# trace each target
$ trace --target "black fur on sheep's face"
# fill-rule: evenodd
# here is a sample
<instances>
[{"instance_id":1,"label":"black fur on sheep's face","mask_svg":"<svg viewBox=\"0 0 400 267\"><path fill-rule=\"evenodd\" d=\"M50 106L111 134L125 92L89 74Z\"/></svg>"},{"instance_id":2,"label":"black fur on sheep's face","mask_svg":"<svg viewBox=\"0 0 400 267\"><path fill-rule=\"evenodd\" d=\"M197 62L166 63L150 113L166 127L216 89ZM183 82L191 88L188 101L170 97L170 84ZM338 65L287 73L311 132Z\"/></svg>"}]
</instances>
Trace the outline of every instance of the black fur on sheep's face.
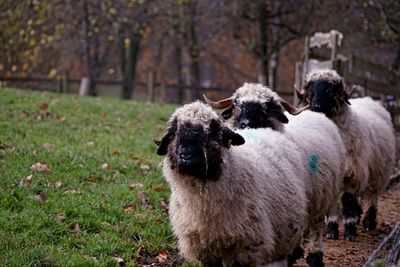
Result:
<instances>
[{"instance_id":1,"label":"black fur on sheep's face","mask_svg":"<svg viewBox=\"0 0 400 267\"><path fill-rule=\"evenodd\" d=\"M175 170L180 174L194 177L203 180L217 180L221 174L222 154L222 150L230 147L230 145L240 145L244 143L243 137L224 126L218 121L213 118L207 126L202 123L196 124L190 121L186 121L178 124L176 118L169 126L165 135L159 144L157 152L160 155L167 155L171 164L171 168Z\"/></svg>"},{"instance_id":2,"label":"black fur on sheep's face","mask_svg":"<svg viewBox=\"0 0 400 267\"><path fill-rule=\"evenodd\" d=\"M310 103L312 111L324 113L328 118L331 118L338 114L340 110L343 105L350 104L348 101L349 96L345 90L343 83L341 82L334 83L334 82L323 80L318 80L307 83L305 87L305 99Z\"/></svg>"},{"instance_id":3,"label":"black fur on sheep's face","mask_svg":"<svg viewBox=\"0 0 400 267\"><path fill-rule=\"evenodd\" d=\"M232 118L234 128L244 129L245 128L271 128L275 130L279 130L281 123L288 123L288 118L284 115L282 107L273 101L263 102L248 101L250 102L243 102L240 104L234 104L233 108L231 112L230 116L225 116L225 118L230 117Z\"/></svg>"}]
</instances>

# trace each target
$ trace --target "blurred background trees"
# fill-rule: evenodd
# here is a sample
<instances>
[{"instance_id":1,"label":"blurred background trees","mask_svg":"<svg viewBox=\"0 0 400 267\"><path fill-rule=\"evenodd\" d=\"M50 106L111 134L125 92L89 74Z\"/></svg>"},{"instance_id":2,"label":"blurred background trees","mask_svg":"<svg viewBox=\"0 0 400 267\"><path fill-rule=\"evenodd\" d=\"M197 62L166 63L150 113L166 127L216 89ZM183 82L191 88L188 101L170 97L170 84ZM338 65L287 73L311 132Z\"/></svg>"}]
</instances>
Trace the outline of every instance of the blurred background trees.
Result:
<instances>
[{"instance_id":1,"label":"blurred background trees","mask_svg":"<svg viewBox=\"0 0 400 267\"><path fill-rule=\"evenodd\" d=\"M400 60L400 3L394 0L367 0L344 1L289 0L285 1L269 0L119 0L50 0L46 1L32 0L0 0L0 76L35 77L80 79L85 76L90 82L86 94L98 95L102 87L95 85L100 81L117 81L123 86L106 88L111 94L125 99L138 98L149 82L159 86L169 86L162 97L165 101L182 103L201 97L200 88L222 88L215 93L227 95L244 82L258 82L269 85L277 91L290 91L293 83L294 62L300 59L303 50L304 36L316 31L338 30L344 34L344 50L388 66L399 72Z\"/></svg>"}]
</instances>

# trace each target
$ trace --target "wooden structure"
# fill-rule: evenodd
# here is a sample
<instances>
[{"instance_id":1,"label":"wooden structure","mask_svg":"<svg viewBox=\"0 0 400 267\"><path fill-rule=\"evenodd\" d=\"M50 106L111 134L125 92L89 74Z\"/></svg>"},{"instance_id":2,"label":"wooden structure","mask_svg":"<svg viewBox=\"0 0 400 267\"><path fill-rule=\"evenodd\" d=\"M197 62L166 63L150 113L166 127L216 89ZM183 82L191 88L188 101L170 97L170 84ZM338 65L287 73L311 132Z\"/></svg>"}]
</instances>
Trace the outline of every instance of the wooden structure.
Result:
<instances>
[{"instance_id":1,"label":"wooden structure","mask_svg":"<svg viewBox=\"0 0 400 267\"><path fill-rule=\"evenodd\" d=\"M318 69L334 69L345 78L346 84L351 85L358 85L353 97L371 96L372 98L381 100L384 105L391 113L395 127L400 131L400 75L386 67L364 59L352 54L346 56L339 53L343 42L343 34L335 30L325 33L316 33L305 38L305 46L303 60L296 63L295 74L295 84L298 88L302 88L305 77L310 71ZM294 103L297 104L296 95Z\"/></svg>"}]
</instances>

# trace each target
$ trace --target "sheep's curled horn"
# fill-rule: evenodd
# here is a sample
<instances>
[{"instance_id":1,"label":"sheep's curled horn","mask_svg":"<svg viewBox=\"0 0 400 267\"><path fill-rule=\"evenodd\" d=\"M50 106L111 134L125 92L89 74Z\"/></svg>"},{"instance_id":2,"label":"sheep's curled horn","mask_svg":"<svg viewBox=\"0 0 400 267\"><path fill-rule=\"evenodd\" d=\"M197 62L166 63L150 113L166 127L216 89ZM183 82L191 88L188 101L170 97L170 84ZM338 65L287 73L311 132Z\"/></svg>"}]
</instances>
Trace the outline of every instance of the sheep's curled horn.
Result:
<instances>
[{"instance_id":1,"label":"sheep's curled horn","mask_svg":"<svg viewBox=\"0 0 400 267\"><path fill-rule=\"evenodd\" d=\"M205 101L212 107L216 109L224 109L232 106L233 104L233 96L230 97L216 102L211 100L204 95L203 96ZM310 105L306 105L306 106L300 109L298 109L293 106L282 98L277 99L282 105L289 113L293 115L297 115L299 114L303 111L310 108Z\"/></svg>"}]
</instances>

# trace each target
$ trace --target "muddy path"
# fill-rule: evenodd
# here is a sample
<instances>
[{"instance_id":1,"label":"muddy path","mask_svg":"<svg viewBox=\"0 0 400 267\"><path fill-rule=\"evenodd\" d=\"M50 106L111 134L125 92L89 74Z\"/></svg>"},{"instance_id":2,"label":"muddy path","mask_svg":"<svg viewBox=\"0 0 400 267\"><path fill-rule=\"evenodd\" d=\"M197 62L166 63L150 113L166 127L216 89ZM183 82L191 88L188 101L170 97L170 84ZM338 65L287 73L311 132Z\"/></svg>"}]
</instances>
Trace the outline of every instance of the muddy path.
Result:
<instances>
[{"instance_id":1,"label":"muddy path","mask_svg":"<svg viewBox=\"0 0 400 267\"><path fill-rule=\"evenodd\" d=\"M379 245L382 240L388 235L395 225L396 223L400 221L400 186L399 184L381 197L378 204L378 225L376 235L372 236L360 226L358 226L358 231L359 235L356 242L348 242L343 240L343 225L341 225L340 230L341 235L339 240L328 240L324 239L324 249L325 255L324 259L326 267L342 267L346 266L357 267L363 265L371 254ZM305 260L301 260L294 266L299 267L307 267Z\"/></svg>"}]
</instances>

